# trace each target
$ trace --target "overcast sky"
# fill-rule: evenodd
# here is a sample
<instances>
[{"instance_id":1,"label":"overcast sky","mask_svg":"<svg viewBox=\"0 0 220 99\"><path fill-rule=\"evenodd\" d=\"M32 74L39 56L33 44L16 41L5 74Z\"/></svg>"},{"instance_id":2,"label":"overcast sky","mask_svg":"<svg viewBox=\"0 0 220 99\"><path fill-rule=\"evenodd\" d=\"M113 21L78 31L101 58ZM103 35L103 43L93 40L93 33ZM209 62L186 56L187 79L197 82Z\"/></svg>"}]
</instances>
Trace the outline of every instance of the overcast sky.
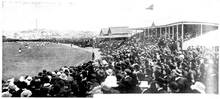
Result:
<instances>
[{"instance_id":1,"label":"overcast sky","mask_svg":"<svg viewBox=\"0 0 220 99\"><path fill-rule=\"evenodd\" d=\"M200 21L213 22L220 23L220 16L219 12L220 6L220 0L5 0L1 2L3 6L0 13L1 13L2 21L0 24L4 31L17 30L23 30L32 29L36 27L36 20L37 18L38 28L43 28L57 30L85 30L98 31L102 28L113 26L143 27L150 26L154 20L156 25L161 25L179 21ZM154 4L154 10L145 10L149 5ZM40 4L36 2L42 2Z\"/></svg>"}]
</instances>

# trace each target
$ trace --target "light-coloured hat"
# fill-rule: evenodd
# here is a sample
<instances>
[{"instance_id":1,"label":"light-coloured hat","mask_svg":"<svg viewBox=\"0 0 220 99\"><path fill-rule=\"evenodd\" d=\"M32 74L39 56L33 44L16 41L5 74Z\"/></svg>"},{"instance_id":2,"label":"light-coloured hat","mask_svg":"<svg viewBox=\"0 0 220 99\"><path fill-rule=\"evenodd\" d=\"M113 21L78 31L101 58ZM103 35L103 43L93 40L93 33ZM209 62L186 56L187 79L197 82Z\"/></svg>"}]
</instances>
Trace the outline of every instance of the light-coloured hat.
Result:
<instances>
[{"instance_id":1,"label":"light-coloured hat","mask_svg":"<svg viewBox=\"0 0 220 99\"><path fill-rule=\"evenodd\" d=\"M51 72L53 76L54 75L58 75L54 72Z\"/></svg>"},{"instance_id":2,"label":"light-coloured hat","mask_svg":"<svg viewBox=\"0 0 220 99\"><path fill-rule=\"evenodd\" d=\"M2 97L12 97L12 94L7 91L2 93Z\"/></svg>"},{"instance_id":3,"label":"light-coloured hat","mask_svg":"<svg viewBox=\"0 0 220 99\"><path fill-rule=\"evenodd\" d=\"M101 62L105 65L109 65L108 64L106 60L104 60Z\"/></svg>"},{"instance_id":4,"label":"light-coloured hat","mask_svg":"<svg viewBox=\"0 0 220 99\"><path fill-rule=\"evenodd\" d=\"M102 94L103 92L101 90L102 86L100 85L95 87L88 93L93 94Z\"/></svg>"},{"instance_id":5,"label":"light-coloured hat","mask_svg":"<svg viewBox=\"0 0 220 99\"><path fill-rule=\"evenodd\" d=\"M25 77L24 76L20 76L19 81L22 81L20 82L25 81Z\"/></svg>"},{"instance_id":6,"label":"light-coloured hat","mask_svg":"<svg viewBox=\"0 0 220 99\"><path fill-rule=\"evenodd\" d=\"M97 62L92 63L93 66L99 67L99 63Z\"/></svg>"},{"instance_id":7,"label":"light-coloured hat","mask_svg":"<svg viewBox=\"0 0 220 99\"><path fill-rule=\"evenodd\" d=\"M62 73L59 77L64 80L67 80L68 77L67 76L65 73Z\"/></svg>"},{"instance_id":8,"label":"light-coloured hat","mask_svg":"<svg viewBox=\"0 0 220 99\"><path fill-rule=\"evenodd\" d=\"M179 56L180 59L184 59L184 55L182 54L180 55Z\"/></svg>"},{"instance_id":9,"label":"light-coloured hat","mask_svg":"<svg viewBox=\"0 0 220 99\"><path fill-rule=\"evenodd\" d=\"M111 69L107 69L109 70L106 70L107 75L112 75L113 74L113 70Z\"/></svg>"},{"instance_id":10,"label":"light-coloured hat","mask_svg":"<svg viewBox=\"0 0 220 99\"><path fill-rule=\"evenodd\" d=\"M21 97L30 97L32 94L33 93L29 90L25 90L21 93Z\"/></svg>"},{"instance_id":11,"label":"light-coloured hat","mask_svg":"<svg viewBox=\"0 0 220 99\"><path fill-rule=\"evenodd\" d=\"M8 78L7 82L12 83L14 83L15 79L13 78L9 79Z\"/></svg>"},{"instance_id":12,"label":"light-coloured hat","mask_svg":"<svg viewBox=\"0 0 220 99\"><path fill-rule=\"evenodd\" d=\"M31 80L32 82L32 78L33 77L29 76L25 79L25 83L26 81L27 85L30 85Z\"/></svg>"},{"instance_id":13,"label":"light-coloured hat","mask_svg":"<svg viewBox=\"0 0 220 99\"><path fill-rule=\"evenodd\" d=\"M179 76L182 76L182 71L178 69L174 69L173 71L172 69L172 72Z\"/></svg>"},{"instance_id":14,"label":"light-coloured hat","mask_svg":"<svg viewBox=\"0 0 220 99\"><path fill-rule=\"evenodd\" d=\"M10 85L9 84L8 89L12 90L16 90L17 92L18 88L16 85Z\"/></svg>"},{"instance_id":15,"label":"light-coloured hat","mask_svg":"<svg viewBox=\"0 0 220 99\"><path fill-rule=\"evenodd\" d=\"M60 76L61 74L61 72L57 72L57 75Z\"/></svg>"},{"instance_id":16,"label":"light-coloured hat","mask_svg":"<svg viewBox=\"0 0 220 99\"><path fill-rule=\"evenodd\" d=\"M196 90L203 94L205 93L205 90L206 88L204 84L200 82L197 82L193 85L191 85L191 89L194 90Z\"/></svg>"}]
</instances>

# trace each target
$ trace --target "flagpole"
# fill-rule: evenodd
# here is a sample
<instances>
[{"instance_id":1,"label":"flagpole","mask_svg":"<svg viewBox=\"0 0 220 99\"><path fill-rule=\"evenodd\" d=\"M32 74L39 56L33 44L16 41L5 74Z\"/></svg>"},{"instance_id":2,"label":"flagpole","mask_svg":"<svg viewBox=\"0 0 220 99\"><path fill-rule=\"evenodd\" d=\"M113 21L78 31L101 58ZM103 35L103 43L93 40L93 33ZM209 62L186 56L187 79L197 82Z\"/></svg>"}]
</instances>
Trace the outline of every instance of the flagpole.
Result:
<instances>
[{"instance_id":1,"label":"flagpole","mask_svg":"<svg viewBox=\"0 0 220 99\"><path fill-rule=\"evenodd\" d=\"M154 4L152 4L146 8L146 10L153 11L154 9ZM152 21L153 19L152 24L151 26L154 25L154 15L155 17L154 12L152 12L152 17L153 15ZM153 34L151 32L150 34L152 35L149 35L150 37L151 38ZM149 32L150 32L150 31L149 30Z\"/></svg>"}]
</instances>

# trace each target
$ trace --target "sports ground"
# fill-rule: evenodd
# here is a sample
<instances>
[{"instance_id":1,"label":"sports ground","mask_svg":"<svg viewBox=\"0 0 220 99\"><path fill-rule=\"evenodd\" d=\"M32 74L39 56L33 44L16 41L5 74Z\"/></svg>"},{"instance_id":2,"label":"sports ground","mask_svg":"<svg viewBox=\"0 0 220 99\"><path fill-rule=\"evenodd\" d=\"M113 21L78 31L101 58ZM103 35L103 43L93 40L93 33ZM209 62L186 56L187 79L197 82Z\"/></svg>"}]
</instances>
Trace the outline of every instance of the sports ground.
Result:
<instances>
[{"instance_id":1,"label":"sports ground","mask_svg":"<svg viewBox=\"0 0 220 99\"><path fill-rule=\"evenodd\" d=\"M76 66L85 62L89 61L91 58L91 52L84 50L81 48L74 47L68 46L61 44L49 43L29 42L5 42L4 41L2 51L3 49L2 55L3 53L2 60L2 79L4 80L13 77L18 77L28 75L34 76L44 69L52 71L59 69L62 66ZM19 47L21 51L20 53L19 51Z\"/></svg>"}]
</instances>

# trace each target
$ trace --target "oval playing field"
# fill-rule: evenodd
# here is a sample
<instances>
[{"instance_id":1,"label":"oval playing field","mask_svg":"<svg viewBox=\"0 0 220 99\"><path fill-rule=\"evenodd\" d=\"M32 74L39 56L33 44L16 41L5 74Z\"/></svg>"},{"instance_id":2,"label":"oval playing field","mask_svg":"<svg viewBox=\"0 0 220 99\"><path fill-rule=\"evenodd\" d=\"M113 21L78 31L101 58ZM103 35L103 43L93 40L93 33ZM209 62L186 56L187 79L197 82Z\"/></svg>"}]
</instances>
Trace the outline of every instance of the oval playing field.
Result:
<instances>
[{"instance_id":1,"label":"oval playing field","mask_svg":"<svg viewBox=\"0 0 220 99\"><path fill-rule=\"evenodd\" d=\"M4 42L3 45L3 54L2 59L3 57L2 64L3 62L2 71L3 69L2 75L2 79L4 80L13 77L18 77L22 75L25 76L25 75L29 75L33 76L39 74L37 73L41 71L44 69L52 71L58 69L62 66L75 66L82 63L90 60L91 58L91 52L86 51L79 48L76 48L59 44L51 43L27 42ZM19 52L19 47L21 50L20 54Z\"/></svg>"}]
</instances>

